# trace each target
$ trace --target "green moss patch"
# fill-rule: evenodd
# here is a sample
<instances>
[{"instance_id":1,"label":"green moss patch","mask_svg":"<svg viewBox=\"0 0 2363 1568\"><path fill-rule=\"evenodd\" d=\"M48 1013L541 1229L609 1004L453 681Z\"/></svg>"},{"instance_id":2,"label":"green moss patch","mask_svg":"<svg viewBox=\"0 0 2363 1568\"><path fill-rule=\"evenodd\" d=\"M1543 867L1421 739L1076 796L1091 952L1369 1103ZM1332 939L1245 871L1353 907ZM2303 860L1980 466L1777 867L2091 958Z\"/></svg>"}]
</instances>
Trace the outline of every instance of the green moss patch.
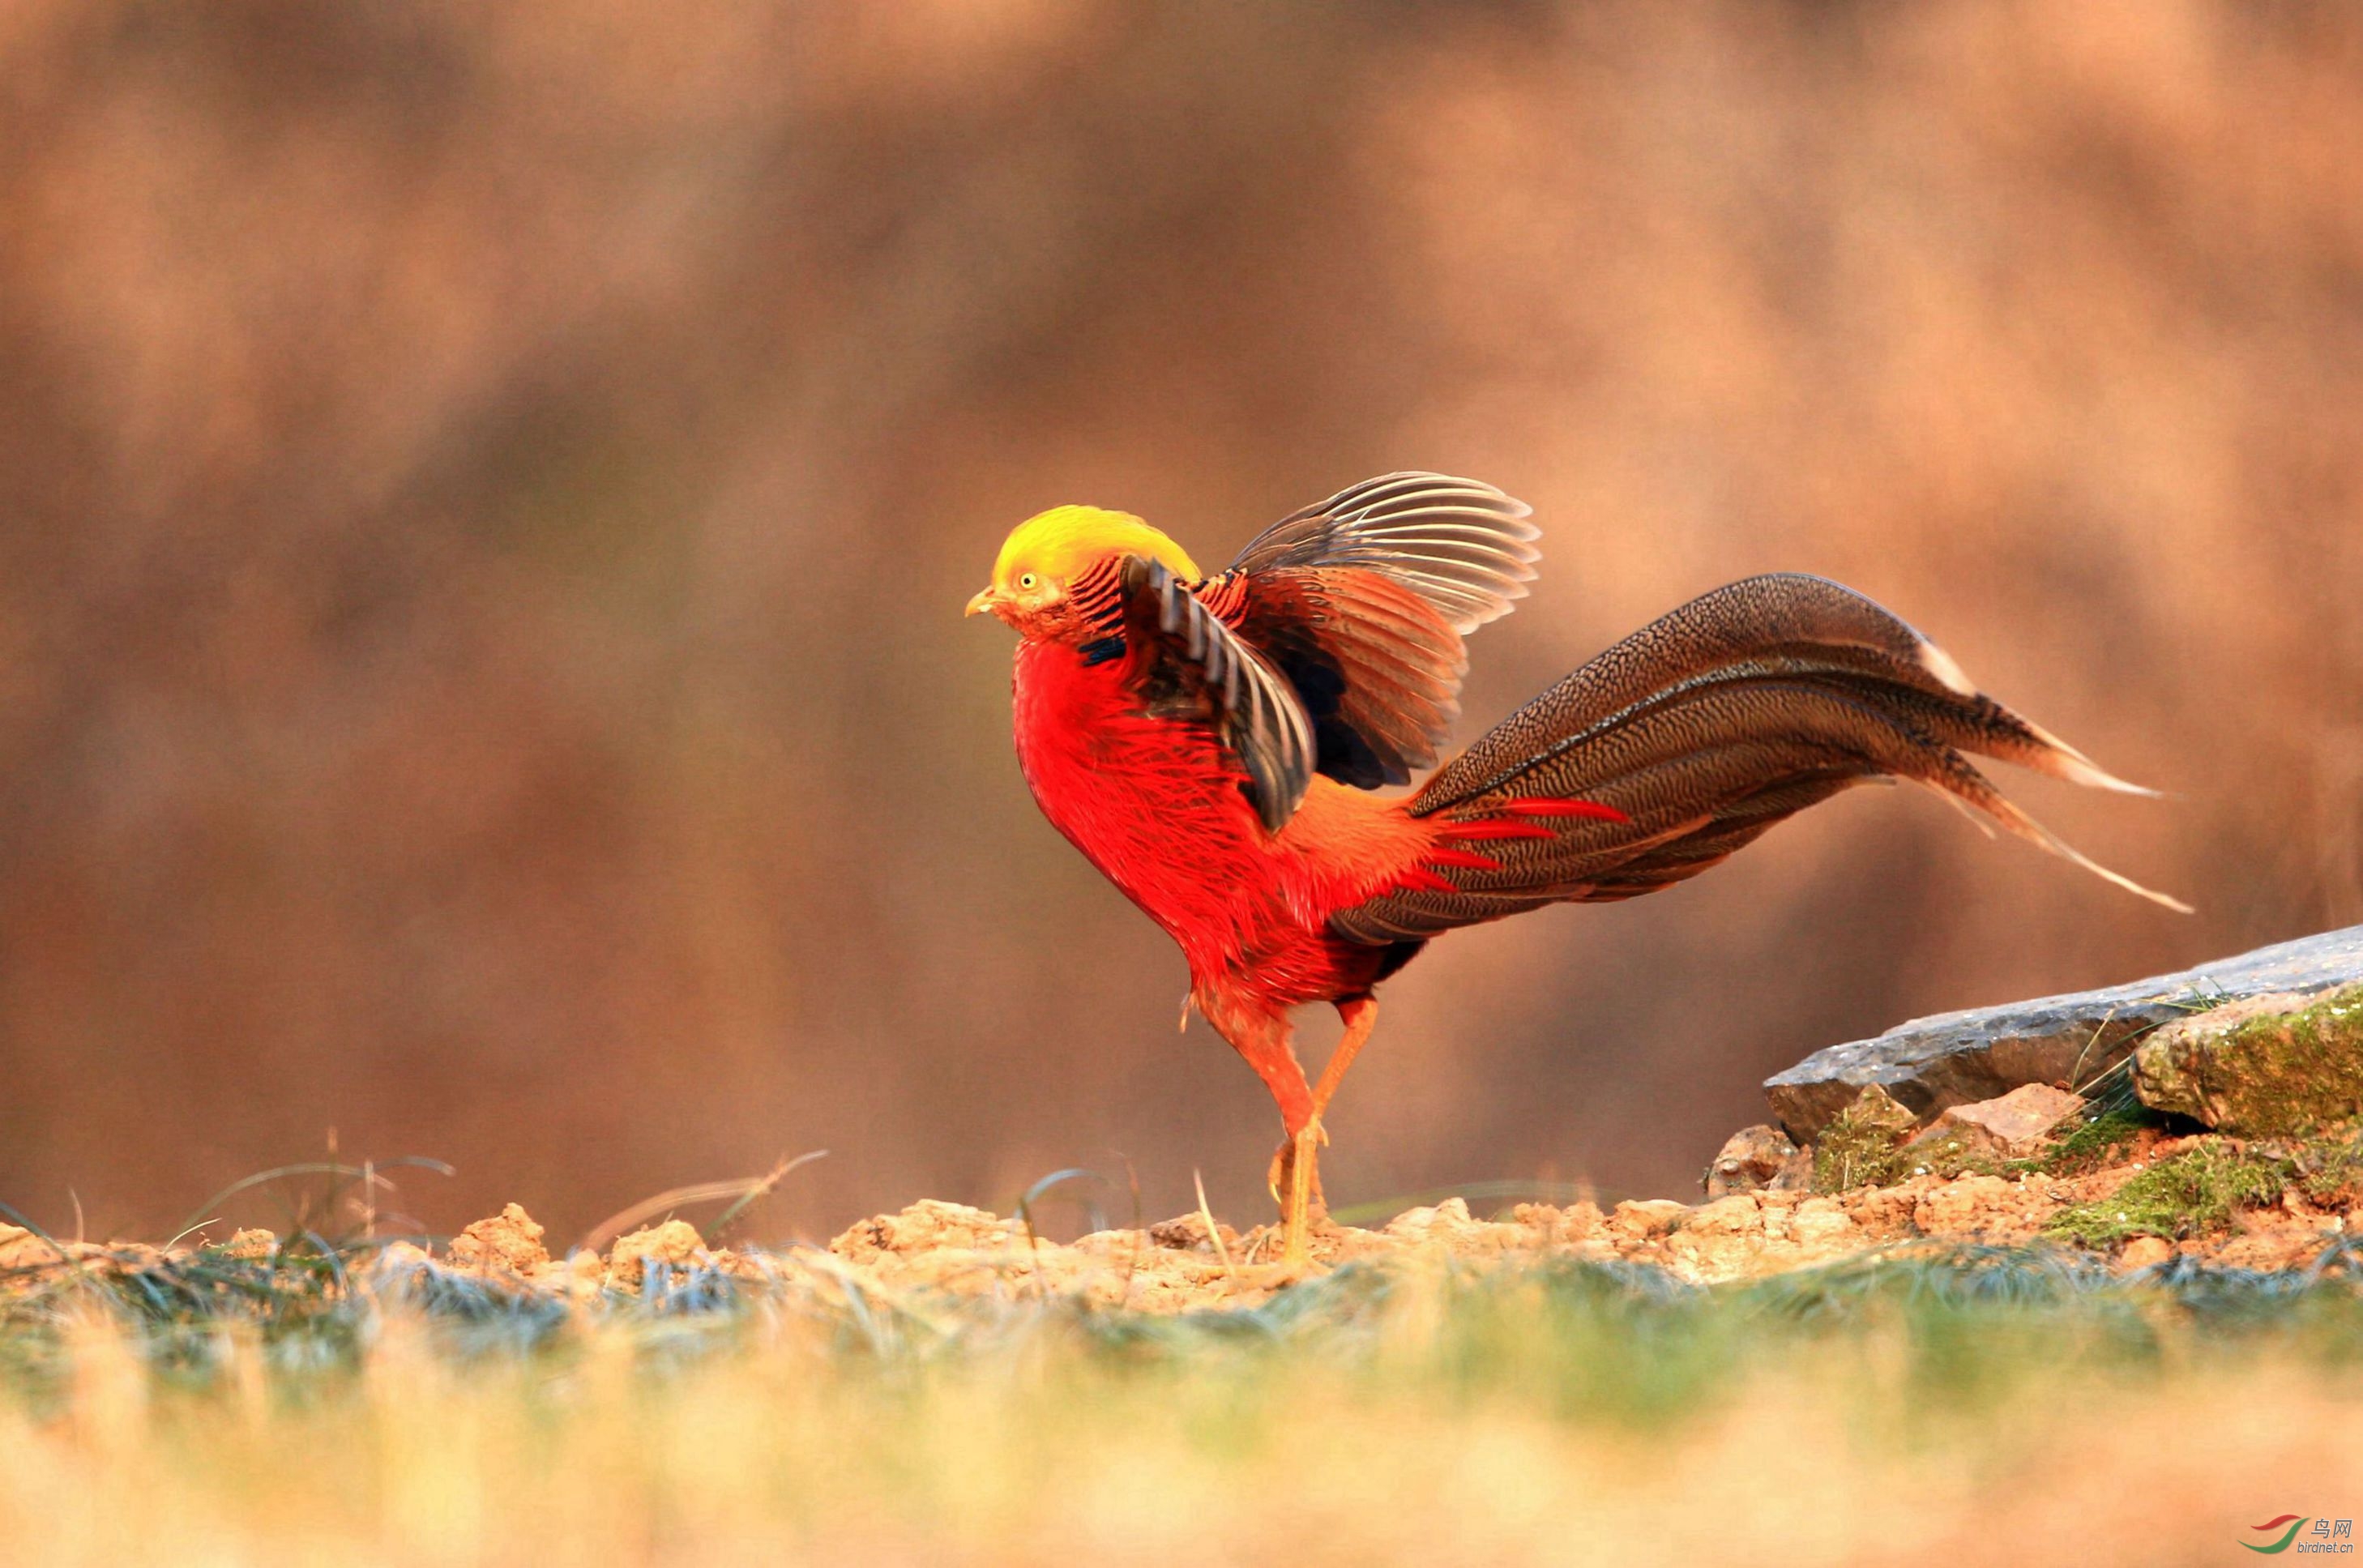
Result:
<instances>
[{"instance_id":1,"label":"green moss patch","mask_svg":"<svg viewBox=\"0 0 2363 1568\"><path fill-rule=\"evenodd\" d=\"M2227 1230L2237 1210L2276 1203L2297 1171L2291 1159L2243 1146L2230 1140L2207 1139L2190 1150L2158 1162L2138 1173L2110 1196L2068 1207L2046 1227L2047 1234L2092 1246L2109 1246L2137 1236L2151 1235L2171 1240Z\"/></svg>"},{"instance_id":2,"label":"green moss patch","mask_svg":"<svg viewBox=\"0 0 2363 1568\"><path fill-rule=\"evenodd\" d=\"M2145 1135L2164 1128L2167 1118L2138 1105L2111 1108L2073 1125L2040 1160L2030 1162L2028 1167L2055 1174L2076 1174L2124 1162Z\"/></svg>"}]
</instances>

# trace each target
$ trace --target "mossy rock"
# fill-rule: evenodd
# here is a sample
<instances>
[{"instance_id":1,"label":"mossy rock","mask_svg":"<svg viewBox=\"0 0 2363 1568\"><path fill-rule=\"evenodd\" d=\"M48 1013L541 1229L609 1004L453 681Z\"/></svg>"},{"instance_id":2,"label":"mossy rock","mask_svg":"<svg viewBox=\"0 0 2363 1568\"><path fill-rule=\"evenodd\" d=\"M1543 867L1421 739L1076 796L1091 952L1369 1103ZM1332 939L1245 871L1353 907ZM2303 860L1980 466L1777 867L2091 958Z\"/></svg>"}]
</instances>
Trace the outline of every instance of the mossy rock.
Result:
<instances>
[{"instance_id":1,"label":"mossy rock","mask_svg":"<svg viewBox=\"0 0 2363 1568\"><path fill-rule=\"evenodd\" d=\"M1888 1184L1902 1178L1914 1162L1901 1144L1917 1125L1917 1117L1875 1084L1864 1088L1850 1105L1825 1126L1814 1147L1813 1191L1822 1194L1835 1194L1860 1186Z\"/></svg>"},{"instance_id":2,"label":"mossy rock","mask_svg":"<svg viewBox=\"0 0 2363 1568\"><path fill-rule=\"evenodd\" d=\"M2156 1109L2188 1116L2219 1130L2248 1137L2287 1137L2363 1115L2363 984L2315 997L2281 994L2244 999L2159 1028L2139 1045L2134 1059L2135 1085L2142 1102Z\"/></svg>"}]
</instances>

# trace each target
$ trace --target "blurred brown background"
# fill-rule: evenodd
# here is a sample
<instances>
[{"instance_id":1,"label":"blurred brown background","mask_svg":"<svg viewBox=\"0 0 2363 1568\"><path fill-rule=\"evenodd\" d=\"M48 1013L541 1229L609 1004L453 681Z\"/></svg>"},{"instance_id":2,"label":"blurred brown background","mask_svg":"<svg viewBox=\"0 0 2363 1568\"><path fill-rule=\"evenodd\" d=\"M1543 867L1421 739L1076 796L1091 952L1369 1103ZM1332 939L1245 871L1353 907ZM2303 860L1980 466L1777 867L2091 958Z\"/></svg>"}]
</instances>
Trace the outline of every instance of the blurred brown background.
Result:
<instances>
[{"instance_id":1,"label":"blurred brown background","mask_svg":"<svg viewBox=\"0 0 2363 1568\"><path fill-rule=\"evenodd\" d=\"M2014 778L2017 796L2096 857L2202 906L2179 919L1900 790L1825 806L1702 882L1638 904L1548 914L1448 939L1391 986L1381 1035L1340 1102L1326 1173L1341 1203L1474 1178L1546 1176L1681 1194L1725 1132L1761 1115L1757 1079L1812 1049L1932 1010L2128 978L2363 916L2363 12L2339 5L1006 5L552 6L16 2L0 9L0 1196L49 1224L153 1233L233 1176L320 1151L443 1156L459 1176L408 1180L405 1207L442 1229L516 1197L565 1236L649 1192L824 1146L754 1229L809 1236L924 1195L1002 1206L1056 1166L1137 1167L1151 1218L1187 1207L1193 1165L1228 1214L1255 1219L1276 1122L1259 1086L1202 1023L1178 1039L1179 955L1038 818L1009 755L1006 632L959 615L1015 519L1069 499L1140 510L1216 562L1269 518L1368 473L1414 465L1482 475L1537 504L1550 551L1535 597L1476 640L1466 734L1681 598L1767 567L1822 571L1880 597L1941 640L1986 686L2172 801L2126 801Z\"/></svg>"}]
</instances>

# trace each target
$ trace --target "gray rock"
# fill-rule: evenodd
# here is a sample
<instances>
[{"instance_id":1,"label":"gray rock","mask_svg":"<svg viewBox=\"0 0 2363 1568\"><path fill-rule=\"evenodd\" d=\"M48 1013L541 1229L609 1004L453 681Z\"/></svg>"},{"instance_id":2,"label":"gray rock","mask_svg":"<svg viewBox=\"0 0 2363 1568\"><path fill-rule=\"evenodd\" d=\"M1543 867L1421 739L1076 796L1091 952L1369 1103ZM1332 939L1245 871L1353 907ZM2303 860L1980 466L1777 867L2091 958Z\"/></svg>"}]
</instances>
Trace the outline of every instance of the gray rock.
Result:
<instances>
[{"instance_id":1,"label":"gray rock","mask_svg":"<svg viewBox=\"0 0 2363 1568\"><path fill-rule=\"evenodd\" d=\"M2047 1082L2079 1089L2130 1054L2140 1037L2160 1025L2189 1015L2192 1001L2284 992L2309 995L2363 981L2363 925L2258 950L2175 973L2149 977L2128 984L1912 1020L1874 1039L1834 1046L1765 1081L1775 1119L1800 1143L1809 1141L1867 1086L1879 1084L1925 1122L1952 1106L1998 1097L2025 1084Z\"/></svg>"}]
</instances>

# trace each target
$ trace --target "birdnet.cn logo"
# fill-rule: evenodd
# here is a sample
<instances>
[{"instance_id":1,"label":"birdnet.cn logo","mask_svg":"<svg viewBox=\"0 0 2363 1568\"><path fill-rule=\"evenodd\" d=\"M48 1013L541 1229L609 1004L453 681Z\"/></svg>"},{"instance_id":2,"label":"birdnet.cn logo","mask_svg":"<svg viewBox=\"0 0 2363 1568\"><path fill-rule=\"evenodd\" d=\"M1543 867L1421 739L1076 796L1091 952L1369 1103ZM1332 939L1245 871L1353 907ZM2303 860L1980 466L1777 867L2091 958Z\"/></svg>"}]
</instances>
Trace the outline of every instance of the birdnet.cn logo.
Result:
<instances>
[{"instance_id":1,"label":"birdnet.cn logo","mask_svg":"<svg viewBox=\"0 0 2363 1568\"><path fill-rule=\"evenodd\" d=\"M2244 1540L2239 1543L2253 1552L2270 1555L2291 1551L2320 1554L2351 1554L2354 1551L2352 1520L2283 1515L2249 1528L2251 1533L2265 1538L2262 1542Z\"/></svg>"}]
</instances>

